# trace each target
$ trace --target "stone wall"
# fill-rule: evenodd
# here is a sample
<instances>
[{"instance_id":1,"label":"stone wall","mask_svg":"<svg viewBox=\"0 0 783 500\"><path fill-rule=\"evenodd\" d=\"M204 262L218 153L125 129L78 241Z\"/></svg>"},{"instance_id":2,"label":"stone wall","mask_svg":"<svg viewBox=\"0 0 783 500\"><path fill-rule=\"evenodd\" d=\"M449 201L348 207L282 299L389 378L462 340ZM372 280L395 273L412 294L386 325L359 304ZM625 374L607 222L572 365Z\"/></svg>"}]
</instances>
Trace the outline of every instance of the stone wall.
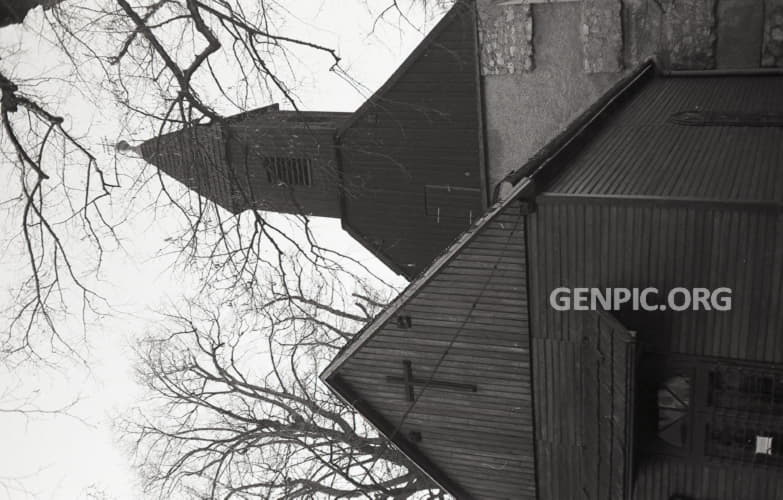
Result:
<instances>
[{"instance_id":1,"label":"stone wall","mask_svg":"<svg viewBox=\"0 0 783 500\"><path fill-rule=\"evenodd\" d=\"M623 72L588 73L584 72L584 59L581 47L581 4L577 2L534 5L532 9L533 32L532 43L535 48L535 65L533 70L506 74L488 74L483 79L483 84L489 177L492 189L508 172L519 167L584 109L592 103L616 81L623 76Z\"/></svg>"},{"instance_id":2,"label":"stone wall","mask_svg":"<svg viewBox=\"0 0 783 500\"><path fill-rule=\"evenodd\" d=\"M620 0L583 0L581 12L581 30L584 59L584 71L588 73L617 72L623 69L624 65L622 60L623 36L622 31L621 12L622 4Z\"/></svg>"},{"instance_id":3,"label":"stone wall","mask_svg":"<svg viewBox=\"0 0 783 500\"><path fill-rule=\"evenodd\" d=\"M531 6L526 4L504 5L491 1L481 1L479 12L479 34L481 49L481 75L512 74L525 71L532 71L534 66L533 55L533 30Z\"/></svg>"},{"instance_id":4,"label":"stone wall","mask_svg":"<svg viewBox=\"0 0 783 500\"><path fill-rule=\"evenodd\" d=\"M665 5L663 17L663 35L659 57L666 57L671 68L707 69L715 67L715 51L716 33L715 0L659 0L660 4Z\"/></svg>"},{"instance_id":5,"label":"stone wall","mask_svg":"<svg viewBox=\"0 0 783 500\"><path fill-rule=\"evenodd\" d=\"M655 57L661 65L674 69L745 68L783 65L783 0L479 0L482 74L486 76L517 74L535 70L537 47L535 35L539 28L535 22L536 13L543 15L557 5L567 3L577 5L581 16L581 22L578 28L582 40L572 48L583 53L583 71L589 73L617 72L636 66L649 57Z\"/></svg>"},{"instance_id":6,"label":"stone wall","mask_svg":"<svg viewBox=\"0 0 783 500\"><path fill-rule=\"evenodd\" d=\"M767 67L783 67L783 0L766 0L765 5L765 16L762 51L762 58L761 65Z\"/></svg>"},{"instance_id":7,"label":"stone wall","mask_svg":"<svg viewBox=\"0 0 783 500\"><path fill-rule=\"evenodd\" d=\"M629 65L634 66L652 56L656 56L661 64L674 68L707 69L715 67L715 53L717 20L715 15L716 9L716 0L623 0L625 10L623 22L625 50L625 58Z\"/></svg>"}]
</instances>

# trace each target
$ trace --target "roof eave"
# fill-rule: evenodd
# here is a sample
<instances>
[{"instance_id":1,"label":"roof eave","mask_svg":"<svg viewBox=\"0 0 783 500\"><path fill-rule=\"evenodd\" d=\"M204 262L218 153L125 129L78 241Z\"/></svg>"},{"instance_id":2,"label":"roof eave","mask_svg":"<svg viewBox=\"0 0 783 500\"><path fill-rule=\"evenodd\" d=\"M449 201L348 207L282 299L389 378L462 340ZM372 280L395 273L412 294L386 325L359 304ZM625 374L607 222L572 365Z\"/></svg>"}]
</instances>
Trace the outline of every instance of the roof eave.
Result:
<instances>
[{"instance_id":1,"label":"roof eave","mask_svg":"<svg viewBox=\"0 0 783 500\"><path fill-rule=\"evenodd\" d=\"M377 432L388 440L416 467L436 485L456 498L463 500L472 500L473 497L452 480L414 446L405 439L392 424L385 419L373 408L356 395L348 385L343 381L339 375L335 375L323 381L345 404L356 410L374 427Z\"/></svg>"},{"instance_id":2,"label":"roof eave","mask_svg":"<svg viewBox=\"0 0 783 500\"><path fill-rule=\"evenodd\" d=\"M407 270L395 262L391 257L376 246L367 241L366 237L360 232L355 229L346 221L345 217L341 217L341 226L350 236L361 244L385 265L393 271L409 280L413 277L411 271Z\"/></svg>"}]
</instances>

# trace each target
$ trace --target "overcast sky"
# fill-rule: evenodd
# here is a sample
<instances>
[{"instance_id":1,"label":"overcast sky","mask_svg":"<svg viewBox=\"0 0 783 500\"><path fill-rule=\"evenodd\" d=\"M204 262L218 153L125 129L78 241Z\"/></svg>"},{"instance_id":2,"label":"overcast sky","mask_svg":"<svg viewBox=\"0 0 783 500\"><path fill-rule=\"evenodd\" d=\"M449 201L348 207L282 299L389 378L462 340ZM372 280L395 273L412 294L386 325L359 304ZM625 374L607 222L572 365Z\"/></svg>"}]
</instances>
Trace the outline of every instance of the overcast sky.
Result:
<instances>
[{"instance_id":1,"label":"overcast sky","mask_svg":"<svg viewBox=\"0 0 783 500\"><path fill-rule=\"evenodd\" d=\"M113 193L112 209L132 217L119 228L124 248L108 252L100 287L114 308L112 314L84 331L78 318L70 320L73 335L87 335L83 363L69 362L52 369L9 370L0 366L0 483L12 488L0 491L0 499L48 498L57 499L103 498L128 499L143 498L125 450L121 449L111 425L144 395L134 381L131 346L150 327L161 304L174 303L187 291L188 277L172 270L172 257L158 255L177 225L175 214L163 211L154 214L143 211L153 193L137 193L125 185ZM358 0L294 0L284 3L291 16L285 27L289 36L317 39L319 43L338 49L345 69L370 90L378 88L424 35L409 24L380 25L369 35L375 15L389 3ZM112 162L111 151L100 144L112 144L122 133L110 102L98 107L76 89L32 80L37 95L57 96L48 102L66 121L67 126L89 137L103 162ZM69 64L65 58L37 34L43 21L40 9L30 13L24 26L0 29L0 47L4 47L2 69L15 75L31 77L51 75ZM354 111L367 97L330 71L322 59L300 61L295 68L301 84L295 89L304 109ZM0 253L0 278L4 300L27 270L21 257L21 242L9 239L20 223L7 213L0 218L3 238ZM337 221L320 220L317 229L323 238L377 268L373 257L341 231ZM11 413L2 413L3 405L28 399L31 405L46 409L67 405L77 398L81 399L68 416L41 415L30 418ZM15 173L6 162L0 168L0 193L3 201L14 195ZM421 28L423 20L420 14L412 13L413 24ZM141 168L137 162L125 161L121 169ZM430 29L433 20L423 25Z\"/></svg>"}]
</instances>

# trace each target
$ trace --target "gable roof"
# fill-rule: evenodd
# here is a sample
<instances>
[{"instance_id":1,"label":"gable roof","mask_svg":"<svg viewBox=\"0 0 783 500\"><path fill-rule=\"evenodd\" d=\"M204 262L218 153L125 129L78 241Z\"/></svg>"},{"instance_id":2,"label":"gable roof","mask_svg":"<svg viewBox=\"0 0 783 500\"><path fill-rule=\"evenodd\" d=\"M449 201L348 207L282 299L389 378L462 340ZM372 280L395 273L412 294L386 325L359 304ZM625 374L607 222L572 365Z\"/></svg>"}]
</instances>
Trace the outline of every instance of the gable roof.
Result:
<instances>
[{"instance_id":1,"label":"gable roof","mask_svg":"<svg viewBox=\"0 0 783 500\"><path fill-rule=\"evenodd\" d=\"M458 498L535 498L535 480L528 342L526 335L524 224L519 224L519 206L511 198L496 206L480 222L458 240L459 253L446 252L332 362L321 377L348 404L358 409L369 421L438 484ZM401 384L407 362L417 384L409 390ZM409 326L396 320L399 314L409 318Z\"/></svg>"},{"instance_id":2,"label":"gable roof","mask_svg":"<svg viewBox=\"0 0 783 500\"><path fill-rule=\"evenodd\" d=\"M345 360L394 315L395 311L403 306L406 301L412 297L467 244L474 238L479 231L511 203L520 198L529 199L538 191L543 183L539 180L550 177L549 166L556 157L572 146L605 114L644 79L650 77L656 69L654 63L650 60L642 64L634 71L616 84L597 101L578 117L560 134L549 142L533 157L518 169L510 173L498 187L495 193L496 202L451 244L384 309L346 344L323 372L322 379L330 376L338 367Z\"/></svg>"},{"instance_id":3,"label":"gable roof","mask_svg":"<svg viewBox=\"0 0 783 500\"><path fill-rule=\"evenodd\" d=\"M484 227L492 221L506 208L518 198L533 190L533 183L531 179L525 178L519 182L509 194L502 200L496 203L466 231L455 241L422 273L384 309L343 347L321 374L321 378L325 380L335 373L343 363L395 316L399 310L423 288L432 279L455 258L456 254L476 237Z\"/></svg>"},{"instance_id":4,"label":"gable roof","mask_svg":"<svg viewBox=\"0 0 783 500\"><path fill-rule=\"evenodd\" d=\"M570 147L618 99L653 69L649 62L617 85L570 128L522 168L513 188L463 233L388 306L346 345L321 374L321 379L348 404L357 409L428 476L458 498L536 498L536 481L527 314L524 209L518 200L535 197L539 181L552 159ZM424 366L429 376L412 401L404 401L401 387L384 387L384 374L395 366L395 357ZM410 419L433 396L430 382L447 377L453 382L477 381L477 395L461 399L461 407L451 408L440 398L423 410L429 414ZM467 431L489 444L469 443L460 448L452 442L451 453L427 442L429 432L448 445L454 436L461 440ZM494 421L489 428L462 422L453 414L468 414L472 411ZM401 328L395 321L398 316L410 316L411 329ZM424 428L422 441L418 443L405 433ZM476 398L486 391L500 406ZM465 469L459 461L466 456L475 464ZM450 355L456 357L449 369L442 369ZM509 372L495 372L509 366ZM410 426L408 420L414 420L417 426Z\"/></svg>"},{"instance_id":5,"label":"gable roof","mask_svg":"<svg viewBox=\"0 0 783 500\"><path fill-rule=\"evenodd\" d=\"M344 123L337 133L338 164L343 185L341 208L343 228L397 273L411 279L422 270L485 209L488 195L483 150L483 132L478 64L478 40L474 0L458 0L385 83ZM445 204L443 212L427 212L432 200ZM459 190L461 196L438 196L433 190Z\"/></svg>"}]
</instances>

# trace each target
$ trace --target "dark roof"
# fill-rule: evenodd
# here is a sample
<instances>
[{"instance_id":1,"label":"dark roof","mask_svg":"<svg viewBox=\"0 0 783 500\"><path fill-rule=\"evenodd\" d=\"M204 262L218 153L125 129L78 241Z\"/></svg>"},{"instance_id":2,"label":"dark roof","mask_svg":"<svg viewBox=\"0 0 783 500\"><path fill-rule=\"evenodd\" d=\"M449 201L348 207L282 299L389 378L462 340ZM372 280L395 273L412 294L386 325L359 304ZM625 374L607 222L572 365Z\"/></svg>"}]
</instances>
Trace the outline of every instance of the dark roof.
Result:
<instances>
[{"instance_id":1,"label":"dark roof","mask_svg":"<svg viewBox=\"0 0 783 500\"><path fill-rule=\"evenodd\" d=\"M717 74L688 72L684 75L660 75L647 79L629 98L627 104L619 108L590 132L590 139L566 163L561 174L545 191L565 195L609 197L629 197L695 200L737 203L783 203L783 176L779 173L783 162L783 75L760 73Z\"/></svg>"},{"instance_id":2,"label":"dark roof","mask_svg":"<svg viewBox=\"0 0 783 500\"><path fill-rule=\"evenodd\" d=\"M632 116L649 127L671 129L680 126L661 119L682 111L683 107L668 103L668 112L657 108L672 92L686 94L685 102L721 102L723 110L751 112L762 114L783 113L783 75L761 71L755 76L744 72L714 76L709 72L685 72L688 76L662 76L649 60L617 84L559 135L542 148L532 159L506 177L514 186L452 244L399 295L349 342L322 373L322 378L326 378L387 320L473 238L477 232L514 199L523 198L530 199L541 193L576 193L611 194L599 188L609 182L599 183L582 170L589 167L593 175L601 174L600 163L593 155L604 152L603 159L613 166L625 165L627 170L648 172L650 176L660 180L662 175L652 171L650 159L645 157L645 169L640 169L634 156L610 155L606 145L614 145L614 153L625 153L617 136L619 124L633 123ZM773 171L773 167L783 165L783 126L768 127L747 125L734 132L729 126L714 127L732 135L732 139L747 145L748 136L755 136L759 147L765 148L756 159L779 158L777 165L766 163L737 166L739 172ZM733 142L714 142L711 134L703 133L698 137L724 153L734 150ZM691 153L690 157L705 170L708 163L692 154L702 146L697 142L682 148L681 153ZM594 190L567 191L567 187L578 185L577 179L593 182ZM649 141L637 134L629 145L631 149ZM732 160L722 157L712 157L718 165L724 166ZM667 152L670 145L660 141L654 149ZM783 175L771 184L783 187ZM709 87L706 82L717 86L715 92L705 92ZM700 187L693 185L679 190L689 192ZM719 183L706 183L726 186L729 182L723 178ZM699 97L705 93L712 96L710 101ZM755 183L758 190L771 187ZM779 198L765 198L757 194L758 200ZM660 96L660 102L655 102L655 95ZM626 107L621 104L632 99ZM618 188L613 194L624 192ZM753 88L761 92L754 95ZM561 160L573 158L569 163ZM782 93L774 94L775 88Z\"/></svg>"},{"instance_id":3,"label":"dark roof","mask_svg":"<svg viewBox=\"0 0 783 500\"><path fill-rule=\"evenodd\" d=\"M219 123L194 127L198 131L232 131L245 125L271 134L282 129L293 132L291 139L309 132L317 133L323 146L328 133L330 147L335 146L336 162L342 188L339 192L339 210L343 229L395 272L410 279L420 272L484 210L487 204L486 173L484 164L474 0L457 0L453 6L385 83L355 113L281 110L276 103L229 117ZM224 175L226 159L211 155L195 158L184 141L190 135L177 131L147 141L141 146L145 159L200 193L236 214L246 207L232 205L227 195L215 198L211 187L192 183L189 178ZM177 145L176 151L162 151L161 145ZM215 163L219 172L213 174L210 163ZM453 191L462 195L445 196Z\"/></svg>"},{"instance_id":4,"label":"dark roof","mask_svg":"<svg viewBox=\"0 0 783 500\"><path fill-rule=\"evenodd\" d=\"M533 183L527 178L518 183L510 194L490 207L484 215L475 221L473 225L439 255L426 270L419 275L384 309L343 347L321 374L321 379L326 379L330 376L339 368L340 364L346 360L395 315L397 311L423 287L445 266L453 259L456 254L476 236L485 225L489 223L501 213L503 209L524 193L532 192Z\"/></svg>"},{"instance_id":5,"label":"dark roof","mask_svg":"<svg viewBox=\"0 0 783 500\"><path fill-rule=\"evenodd\" d=\"M487 207L486 171L484 167L483 142L475 6L473 0L458 0L391 76L343 125L337 133L339 162L344 188L341 202L343 228L397 273L411 279L419 273ZM439 188L461 192L462 196L439 196ZM443 211L435 212L442 205Z\"/></svg>"},{"instance_id":6,"label":"dark roof","mask_svg":"<svg viewBox=\"0 0 783 500\"><path fill-rule=\"evenodd\" d=\"M238 213L231 185L231 177L226 159L222 125L218 123L207 125L199 125L169 133L148 140L138 146L143 158L179 182L234 214Z\"/></svg>"},{"instance_id":7,"label":"dark roof","mask_svg":"<svg viewBox=\"0 0 783 500\"><path fill-rule=\"evenodd\" d=\"M386 94L406 75L411 68L427 51L437 40L438 36L455 20L464 14L465 9L474 9L474 0L456 0L453 6L441 19L392 74L352 115L349 119L342 124L337 133L338 140L353 125L374 108L378 101L383 100Z\"/></svg>"}]
</instances>

